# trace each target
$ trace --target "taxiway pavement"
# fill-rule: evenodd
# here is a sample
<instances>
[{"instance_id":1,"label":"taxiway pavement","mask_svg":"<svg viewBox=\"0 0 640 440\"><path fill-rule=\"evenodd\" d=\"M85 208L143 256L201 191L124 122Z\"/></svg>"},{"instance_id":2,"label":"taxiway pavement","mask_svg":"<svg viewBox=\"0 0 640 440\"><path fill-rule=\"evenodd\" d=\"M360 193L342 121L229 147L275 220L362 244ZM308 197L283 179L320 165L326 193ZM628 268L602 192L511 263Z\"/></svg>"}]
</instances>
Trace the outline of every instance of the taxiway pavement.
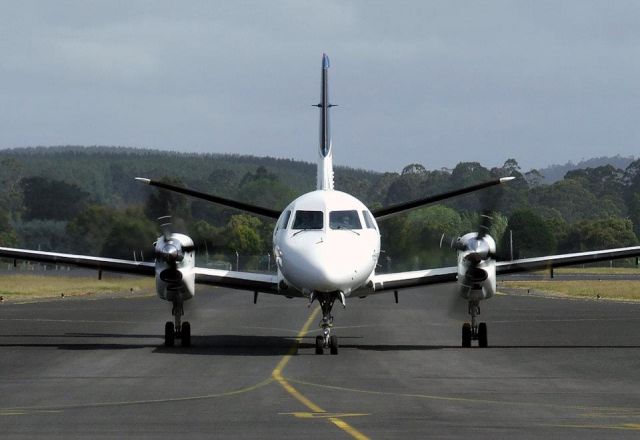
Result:
<instances>
[{"instance_id":1,"label":"taxiway pavement","mask_svg":"<svg viewBox=\"0 0 640 440\"><path fill-rule=\"evenodd\" d=\"M340 337L340 355L315 356L313 345L318 319L303 301L262 295L254 306L252 294L224 289L201 289L185 312L192 326L192 348L164 348L161 334L171 306L155 298L66 299L28 304L0 304L0 436L4 439L58 438L224 438L271 439L384 438L535 439L637 438L640 430L640 304L500 295L482 304L482 318L489 326L489 348L460 349L460 321L447 313L452 288L446 286L400 292L400 303L395 305L392 294L348 300L347 308L335 307L335 334Z\"/></svg>"}]
</instances>

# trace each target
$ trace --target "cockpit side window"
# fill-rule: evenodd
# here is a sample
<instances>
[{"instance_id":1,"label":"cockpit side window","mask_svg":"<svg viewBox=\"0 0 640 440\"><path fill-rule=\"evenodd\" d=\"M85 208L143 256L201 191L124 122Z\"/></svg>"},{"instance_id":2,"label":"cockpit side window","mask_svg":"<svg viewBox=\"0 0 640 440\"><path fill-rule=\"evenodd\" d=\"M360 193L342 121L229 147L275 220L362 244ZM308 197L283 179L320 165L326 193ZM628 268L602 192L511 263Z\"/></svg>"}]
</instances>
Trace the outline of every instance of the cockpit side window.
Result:
<instances>
[{"instance_id":1,"label":"cockpit side window","mask_svg":"<svg viewBox=\"0 0 640 440\"><path fill-rule=\"evenodd\" d=\"M366 227L369 229L376 229L375 224L369 212L370 211L364 210L362 212Z\"/></svg>"},{"instance_id":2,"label":"cockpit side window","mask_svg":"<svg viewBox=\"0 0 640 440\"><path fill-rule=\"evenodd\" d=\"M323 211L311 211L297 210L295 216L293 224L292 229L323 229Z\"/></svg>"},{"instance_id":3,"label":"cockpit side window","mask_svg":"<svg viewBox=\"0 0 640 440\"><path fill-rule=\"evenodd\" d=\"M280 223L278 225L278 229L286 229L291 215L291 211L289 210L287 210L284 214L282 218Z\"/></svg>"},{"instance_id":4,"label":"cockpit side window","mask_svg":"<svg viewBox=\"0 0 640 440\"><path fill-rule=\"evenodd\" d=\"M362 227L358 214L357 210L344 210L342 211L331 211L329 215L330 229L362 229Z\"/></svg>"}]
</instances>

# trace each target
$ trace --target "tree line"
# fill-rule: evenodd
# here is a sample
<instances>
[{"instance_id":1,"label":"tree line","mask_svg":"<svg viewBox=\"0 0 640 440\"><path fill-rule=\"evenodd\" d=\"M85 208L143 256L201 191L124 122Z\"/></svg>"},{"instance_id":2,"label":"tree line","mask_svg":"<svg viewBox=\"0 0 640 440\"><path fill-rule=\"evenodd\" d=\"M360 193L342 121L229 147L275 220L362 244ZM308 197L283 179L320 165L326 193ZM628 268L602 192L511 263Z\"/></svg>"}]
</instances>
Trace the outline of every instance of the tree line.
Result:
<instances>
[{"instance_id":1,"label":"tree line","mask_svg":"<svg viewBox=\"0 0 640 440\"><path fill-rule=\"evenodd\" d=\"M193 154L107 147L60 147L0 150L0 241L1 245L125 258L153 258L151 246L159 234L158 217L171 215L174 230L189 234L196 243L200 260L239 262L246 268L264 268L268 266L273 222L209 203L160 190L135 182L132 177L144 176L275 209L282 209L295 197L313 189L315 184L315 165L298 161L248 156ZM530 257L559 252L569 252L636 245L640 234L640 159L621 169L610 165L568 171L562 180L547 185L537 170L523 172L515 159L507 159L501 167L486 168L477 162L461 162L450 170L430 170L422 164L409 164L400 173L382 173L338 167L335 173L335 188L355 195L371 208L390 205L459 188L499 177L514 176L515 180L510 183L400 215L380 222L384 253L380 261L384 269L404 270L455 263L455 254L449 247L450 239L464 233L477 230L482 212L491 216L491 235L497 240L500 259L514 258Z\"/></svg>"}]
</instances>

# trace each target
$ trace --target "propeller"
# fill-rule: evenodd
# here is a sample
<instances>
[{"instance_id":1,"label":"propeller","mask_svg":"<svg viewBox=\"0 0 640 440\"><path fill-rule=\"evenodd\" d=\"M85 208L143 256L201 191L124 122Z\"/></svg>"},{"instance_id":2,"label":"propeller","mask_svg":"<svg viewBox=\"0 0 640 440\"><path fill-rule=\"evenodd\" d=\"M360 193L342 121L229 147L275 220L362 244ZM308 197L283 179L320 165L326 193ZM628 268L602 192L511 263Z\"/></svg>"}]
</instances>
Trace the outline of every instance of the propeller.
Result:
<instances>
[{"instance_id":1,"label":"propeller","mask_svg":"<svg viewBox=\"0 0 640 440\"><path fill-rule=\"evenodd\" d=\"M481 212L476 232L471 232L451 241L451 246L463 255L459 265L458 272L459 282L456 293L451 295L449 302L448 317L458 320L466 320L469 312L469 302L466 289L470 289L474 285L483 285L489 276L489 271L494 271L495 266L482 263L488 260L495 260L495 243L490 234L493 225L495 208L498 207L502 189L498 188L488 192L483 199L485 208ZM444 234L441 240L441 246L444 239Z\"/></svg>"},{"instance_id":2,"label":"propeller","mask_svg":"<svg viewBox=\"0 0 640 440\"><path fill-rule=\"evenodd\" d=\"M168 264L175 267L175 265L183 260L184 256L184 251L179 240L174 240L171 228L171 216L158 217L158 220L162 233L163 242L156 246L156 255L161 258Z\"/></svg>"}]
</instances>

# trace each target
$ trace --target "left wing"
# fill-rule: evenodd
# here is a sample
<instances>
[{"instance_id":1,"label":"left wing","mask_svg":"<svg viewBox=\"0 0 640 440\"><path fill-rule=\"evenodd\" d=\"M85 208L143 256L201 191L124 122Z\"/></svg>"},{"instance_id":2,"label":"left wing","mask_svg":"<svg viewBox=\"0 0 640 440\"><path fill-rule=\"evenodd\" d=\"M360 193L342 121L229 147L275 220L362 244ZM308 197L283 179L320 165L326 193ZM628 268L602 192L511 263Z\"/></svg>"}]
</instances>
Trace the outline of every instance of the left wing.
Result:
<instances>
[{"instance_id":1,"label":"left wing","mask_svg":"<svg viewBox=\"0 0 640 440\"><path fill-rule=\"evenodd\" d=\"M365 288L366 293L375 293L434 284L438 284L450 282L455 282L457 278L457 267L446 267L444 268L439 268L416 271L402 272L395 273L374 275L373 280L373 288Z\"/></svg>"},{"instance_id":2,"label":"left wing","mask_svg":"<svg viewBox=\"0 0 640 440\"><path fill-rule=\"evenodd\" d=\"M628 258L640 256L640 246L556 255L507 261L496 262L496 275L504 275L514 273L541 270L553 267L558 267ZM367 294L375 293L441 283L453 282L457 281L457 267L446 267L426 270L374 275L372 287L368 287L358 291Z\"/></svg>"},{"instance_id":3,"label":"left wing","mask_svg":"<svg viewBox=\"0 0 640 440\"><path fill-rule=\"evenodd\" d=\"M61 264L91 269L155 277L155 262L139 262L128 260L117 259L60 253L38 251L0 247L0 258L31 261L54 264ZM198 267L192 269L195 274L195 283L226 287L236 289L278 294L278 285L277 276L266 274L211 269ZM282 295L293 296L299 296L299 292L289 289Z\"/></svg>"},{"instance_id":4,"label":"left wing","mask_svg":"<svg viewBox=\"0 0 640 440\"><path fill-rule=\"evenodd\" d=\"M510 261L501 261L496 263L496 275L503 275L521 272L526 272L573 265L628 258L640 256L640 246L634 246L625 248L609 249L598 251L594 251L539 257L522 259Z\"/></svg>"}]
</instances>

